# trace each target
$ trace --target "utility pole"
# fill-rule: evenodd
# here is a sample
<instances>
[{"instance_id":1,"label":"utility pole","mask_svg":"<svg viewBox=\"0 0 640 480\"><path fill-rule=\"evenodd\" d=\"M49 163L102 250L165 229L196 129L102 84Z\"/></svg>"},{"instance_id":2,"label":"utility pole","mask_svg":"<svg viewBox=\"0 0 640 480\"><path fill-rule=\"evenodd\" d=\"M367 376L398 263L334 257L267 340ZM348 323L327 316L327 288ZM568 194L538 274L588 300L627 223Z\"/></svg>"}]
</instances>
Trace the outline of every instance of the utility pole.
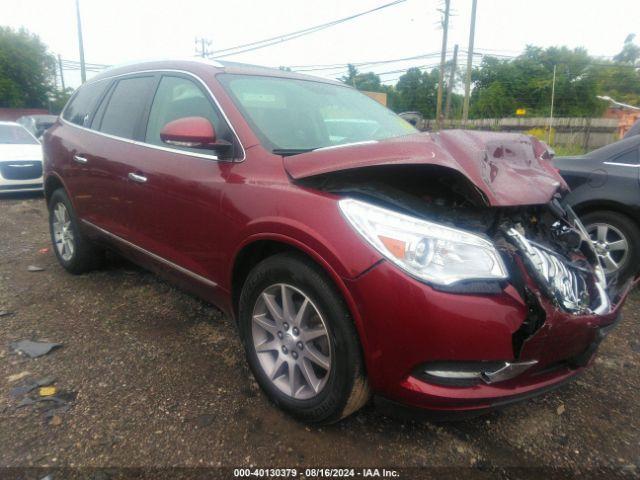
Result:
<instances>
[{"instance_id":1,"label":"utility pole","mask_svg":"<svg viewBox=\"0 0 640 480\"><path fill-rule=\"evenodd\" d=\"M553 70L552 91L551 98L550 113L548 131L548 143L551 147L551 136L553 121L554 100L555 94L556 71L556 65L554 64Z\"/></svg>"},{"instance_id":2,"label":"utility pole","mask_svg":"<svg viewBox=\"0 0 640 480\"><path fill-rule=\"evenodd\" d=\"M58 59L58 63L61 81L62 91L64 92L66 88L65 87L64 74L63 70L61 57L60 54L57 55Z\"/></svg>"},{"instance_id":3,"label":"utility pole","mask_svg":"<svg viewBox=\"0 0 640 480\"><path fill-rule=\"evenodd\" d=\"M204 37L196 37L195 42L196 46L195 51L196 49L196 55L200 56L203 58L208 58L209 54L209 48L213 42L211 40ZM200 49L198 49L198 45L200 45Z\"/></svg>"},{"instance_id":4,"label":"utility pole","mask_svg":"<svg viewBox=\"0 0 640 480\"><path fill-rule=\"evenodd\" d=\"M469 109L471 76L473 57L475 30L476 14L477 0L473 0L472 5L471 19L469 41L467 55L468 55L467 62L467 66L465 82L465 94L463 106L463 113L462 122L464 126L468 119Z\"/></svg>"},{"instance_id":5,"label":"utility pole","mask_svg":"<svg viewBox=\"0 0 640 480\"><path fill-rule=\"evenodd\" d=\"M82 32L81 18L80 13L79 0L76 0L77 25L78 37L79 49L81 72L81 80L84 84L86 80L86 69L85 65L84 52Z\"/></svg>"},{"instance_id":6,"label":"utility pole","mask_svg":"<svg viewBox=\"0 0 640 480\"><path fill-rule=\"evenodd\" d=\"M444 118L446 120L449 118L451 105L451 99L453 91L453 87L455 82L455 77L457 66L458 44L455 44L454 47L453 57L450 75L447 87L447 94L445 107Z\"/></svg>"},{"instance_id":7,"label":"utility pole","mask_svg":"<svg viewBox=\"0 0 640 480\"><path fill-rule=\"evenodd\" d=\"M450 0L445 0L445 6L444 15L442 23L443 31L441 55L439 77L437 96L436 124L438 129L440 129L442 125L442 101L443 93L444 71L445 63L446 59L447 41L450 6Z\"/></svg>"}]
</instances>

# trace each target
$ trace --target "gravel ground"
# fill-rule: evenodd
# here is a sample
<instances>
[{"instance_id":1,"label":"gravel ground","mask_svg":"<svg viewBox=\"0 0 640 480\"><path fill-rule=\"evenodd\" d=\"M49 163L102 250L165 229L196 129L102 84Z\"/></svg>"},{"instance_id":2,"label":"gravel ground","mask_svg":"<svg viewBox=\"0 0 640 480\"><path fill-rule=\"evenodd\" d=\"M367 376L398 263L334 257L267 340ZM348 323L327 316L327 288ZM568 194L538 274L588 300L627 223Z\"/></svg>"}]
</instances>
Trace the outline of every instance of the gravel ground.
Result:
<instances>
[{"instance_id":1,"label":"gravel ground","mask_svg":"<svg viewBox=\"0 0 640 480\"><path fill-rule=\"evenodd\" d=\"M640 429L638 392L640 385L640 292L634 291L625 308L623 322L604 342L595 364L580 379L553 393L472 420L440 424L389 418L370 406L336 425L316 429L293 421L269 403L249 374L233 322L213 307L175 289L157 277L114 257L104 270L80 276L69 275L59 267L49 245L45 204L40 196L0 197L0 311L10 312L0 317L0 467L131 467L262 466L463 467L468 474L509 477L515 470L522 476L552 468L569 476L606 470L614 476L636 477L640 472ZM23 396L12 396L9 390L27 381L53 375L58 394L68 402L64 408L51 409L49 403L18 407L21 398L37 396L37 390ZM13 353L9 343L22 339L47 340L64 344L41 358L31 359ZM42 267L44 271L28 272L29 265Z\"/></svg>"}]
</instances>

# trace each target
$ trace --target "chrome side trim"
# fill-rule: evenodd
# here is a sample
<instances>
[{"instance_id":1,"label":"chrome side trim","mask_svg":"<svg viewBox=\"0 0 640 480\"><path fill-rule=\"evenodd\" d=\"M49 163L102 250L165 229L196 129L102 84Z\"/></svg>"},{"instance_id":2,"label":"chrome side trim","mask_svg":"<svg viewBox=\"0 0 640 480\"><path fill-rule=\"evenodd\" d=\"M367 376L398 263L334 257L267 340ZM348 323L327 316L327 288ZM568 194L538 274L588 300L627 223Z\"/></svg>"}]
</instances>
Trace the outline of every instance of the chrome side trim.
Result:
<instances>
[{"instance_id":1,"label":"chrome side trim","mask_svg":"<svg viewBox=\"0 0 640 480\"><path fill-rule=\"evenodd\" d=\"M603 164L607 165L620 166L634 168L640 168L640 164L630 164L614 162L603 162Z\"/></svg>"},{"instance_id":2,"label":"chrome side trim","mask_svg":"<svg viewBox=\"0 0 640 480\"><path fill-rule=\"evenodd\" d=\"M242 158L230 160L238 164L246 159L246 151L234 127L217 99L203 80L199 76L187 71L175 69L156 69L154 70L143 70L110 76L101 78L88 83L98 82L126 76L132 76L147 73L178 73L187 75L198 81L204 88L222 115L238 142L242 151ZM203 154L151 144L108 134L72 123L63 118L68 102L59 117L62 123L76 128L94 133L94 134L144 147L185 155L193 157L219 161L218 156L214 155Z\"/></svg>"},{"instance_id":3,"label":"chrome side trim","mask_svg":"<svg viewBox=\"0 0 640 480\"><path fill-rule=\"evenodd\" d=\"M368 140L364 141L354 142L323 147L322 147L312 150L315 151L319 151L330 150L348 147L360 145L375 144L379 142L376 140Z\"/></svg>"},{"instance_id":4,"label":"chrome side trim","mask_svg":"<svg viewBox=\"0 0 640 480\"><path fill-rule=\"evenodd\" d=\"M81 221L88 226L95 229L109 237L126 245L140 252L149 256L155 260L164 264L211 287L217 287L217 283L207 278L193 272L162 257L120 237L84 219Z\"/></svg>"}]
</instances>

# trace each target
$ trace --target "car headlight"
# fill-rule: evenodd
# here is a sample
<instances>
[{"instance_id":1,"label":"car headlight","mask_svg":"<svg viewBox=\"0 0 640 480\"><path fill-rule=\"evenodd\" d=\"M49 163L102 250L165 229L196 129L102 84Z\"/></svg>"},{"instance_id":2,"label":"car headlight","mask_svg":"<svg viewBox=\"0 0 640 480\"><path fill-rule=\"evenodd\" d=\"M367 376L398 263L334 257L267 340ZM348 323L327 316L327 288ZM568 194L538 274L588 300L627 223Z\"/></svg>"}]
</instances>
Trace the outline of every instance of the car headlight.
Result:
<instances>
[{"instance_id":1,"label":"car headlight","mask_svg":"<svg viewBox=\"0 0 640 480\"><path fill-rule=\"evenodd\" d=\"M449 285L465 280L494 280L507 278L507 271L500 256L492 243L481 236L400 213L364 202L348 198L339 201L339 206L343 214L356 231L384 256L412 276L432 284Z\"/></svg>"}]
</instances>

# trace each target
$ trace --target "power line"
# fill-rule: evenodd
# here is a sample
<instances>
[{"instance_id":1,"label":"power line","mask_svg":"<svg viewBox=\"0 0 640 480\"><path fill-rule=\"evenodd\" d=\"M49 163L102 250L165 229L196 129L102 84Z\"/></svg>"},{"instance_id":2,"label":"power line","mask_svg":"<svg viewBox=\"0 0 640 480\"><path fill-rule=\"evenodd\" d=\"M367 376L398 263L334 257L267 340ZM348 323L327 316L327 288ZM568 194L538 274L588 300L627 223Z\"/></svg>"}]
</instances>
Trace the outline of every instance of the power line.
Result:
<instances>
[{"instance_id":1,"label":"power line","mask_svg":"<svg viewBox=\"0 0 640 480\"><path fill-rule=\"evenodd\" d=\"M354 19L377 11L397 5L407 0L395 0L395 1L382 5L372 9L329 22L304 29L276 36L261 40L222 49L213 52L212 58L221 58L267 47L275 44L284 42L328 28Z\"/></svg>"},{"instance_id":2,"label":"power line","mask_svg":"<svg viewBox=\"0 0 640 480\"><path fill-rule=\"evenodd\" d=\"M377 65L392 63L400 63L398 62L435 57L441 54L439 51L430 53L401 58L364 62L351 62L339 64L327 65L309 65L308 68L300 68L306 66L294 67L290 67L297 72L318 71L329 70L342 69L350 65L357 67Z\"/></svg>"}]
</instances>

